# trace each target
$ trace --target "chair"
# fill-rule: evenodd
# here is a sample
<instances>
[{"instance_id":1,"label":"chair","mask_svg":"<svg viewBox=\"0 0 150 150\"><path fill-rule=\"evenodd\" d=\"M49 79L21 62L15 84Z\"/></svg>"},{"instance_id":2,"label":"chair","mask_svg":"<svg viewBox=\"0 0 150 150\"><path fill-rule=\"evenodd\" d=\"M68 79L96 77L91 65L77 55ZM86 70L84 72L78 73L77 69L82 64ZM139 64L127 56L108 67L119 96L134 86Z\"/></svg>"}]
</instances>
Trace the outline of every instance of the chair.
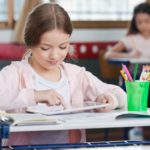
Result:
<instances>
[{"instance_id":1,"label":"chair","mask_svg":"<svg viewBox=\"0 0 150 150\"><path fill-rule=\"evenodd\" d=\"M111 83L116 83L117 85L119 77L120 73L121 66L113 64L109 64L107 60L104 58L105 50L100 50L99 52L99 56L100 72L100 77L101 77L103 81Z\"/></svg>"}]
</instances>

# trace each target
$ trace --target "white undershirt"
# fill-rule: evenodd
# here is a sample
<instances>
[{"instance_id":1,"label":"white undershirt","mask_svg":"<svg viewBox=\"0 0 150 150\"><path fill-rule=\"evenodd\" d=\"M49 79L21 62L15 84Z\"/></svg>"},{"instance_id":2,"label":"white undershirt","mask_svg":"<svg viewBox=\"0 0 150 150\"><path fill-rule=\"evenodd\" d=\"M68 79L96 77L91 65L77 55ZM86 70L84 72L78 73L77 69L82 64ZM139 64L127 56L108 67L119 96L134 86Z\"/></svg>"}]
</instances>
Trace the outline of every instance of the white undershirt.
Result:
<instances>
[{"instance_id":1,"label":"white undershirt","mask_svg":"<svg viewBox=\"0 0 150 150\"><path fill-rule=\"evenodd\" d=\"M59 81L55 82L47 80L42 77L37 73L33 70L36 87L36 90L45 90L52 89L59 93L63 98L67 106L66 106L67 108L71 106L70 103L71 102L70 99L70 93L69 82L65 75L63 70L61 69L60 68L61 72L61 79Z\"/></svg>"}]
</instances>

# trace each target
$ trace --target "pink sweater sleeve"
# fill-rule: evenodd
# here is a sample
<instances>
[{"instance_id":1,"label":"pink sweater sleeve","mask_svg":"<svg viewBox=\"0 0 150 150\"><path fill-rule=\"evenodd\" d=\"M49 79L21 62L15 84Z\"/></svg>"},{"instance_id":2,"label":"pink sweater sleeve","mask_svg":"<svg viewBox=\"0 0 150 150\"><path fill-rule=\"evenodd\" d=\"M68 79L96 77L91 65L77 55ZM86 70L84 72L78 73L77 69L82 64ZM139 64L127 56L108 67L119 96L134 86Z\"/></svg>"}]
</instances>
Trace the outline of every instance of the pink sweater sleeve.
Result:
<instances>
[{"instance_id":1,"label":"pink sweater sleeve","mask_svg":"<svg viewBox=\"0 0 150 150\"><path fill-rule=\"evenodd\" d=\"M108 94L112 96L115 104L116 105L112 108L125 108L126 110L126 103L127 99L126 94L119 86L111 85L112 84L107 84L103 82L91 73L87 71L86 71L84 67L79 67L79 66L66 63L64 63L63 66L67 76L69 80L70 85L72 102L75 103L83 103L83 101L95 101L98 96L102 94Z\"/></svg>"},{"instance_id":2,"label":"pink sweater sleeve","mask_svg":"<svg viewBox=\"0 0 150 150\"><path fill-rule=\"evenodd\" d=\"M90 97L90 93L93 91L95 95L95 98L100 95L103 94L108 94L113 97L114 103L114 108L122 108L126 109L127 103L127 96L125 92L118 86L110 84L105 83L103 82L91 73L87 71L85 71L84 78L84 86L86 87L85 94L88 97Z\"/></svg>"},{"instance_id":3,"label":"pink sweater sleeve","mask_svg":"<svg viewBox=\"0 0 150 150\"><path fill-rule=\"evenodd\" d=\"M126 36L122 38L121 41L125 46L127 51L129 51L133 50L133 41L132 36Z\"/></svg>"},{"instance_id":4,"label":"pink sweater sleeve","mask_svg":"<svg viewBox=\"0 0 150 150\"><path fill-rule=\"evenodd\" d=\"M21 89L19 88L21 80L19 76L17 68L13 65L10 65L1 70L0 73L0 107L1 110L5 110L21 108L31 105L35 104L34 97L34 93L33 89L27 89L25 88Z\"/></svg>"}]
</instances>

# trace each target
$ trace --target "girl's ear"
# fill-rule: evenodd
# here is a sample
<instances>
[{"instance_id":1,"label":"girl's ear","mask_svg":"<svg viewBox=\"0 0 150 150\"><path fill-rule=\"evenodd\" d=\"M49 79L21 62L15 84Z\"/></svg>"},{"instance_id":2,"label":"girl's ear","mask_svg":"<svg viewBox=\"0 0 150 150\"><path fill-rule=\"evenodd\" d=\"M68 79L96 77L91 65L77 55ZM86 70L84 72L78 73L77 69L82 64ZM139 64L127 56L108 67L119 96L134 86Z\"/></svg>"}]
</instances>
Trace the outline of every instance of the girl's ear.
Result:
<instances>
[{"instance_id":1,"label":"girl's ear","mask_svg":"<svg viewBox=\"0 0 150 150\"><path fill-rule=\"evenodd\" d=\"M32 50L31 49L27 49L24 54L22 58L22 59L27 60L32 54Z\"/></svg>"}]
</instances>

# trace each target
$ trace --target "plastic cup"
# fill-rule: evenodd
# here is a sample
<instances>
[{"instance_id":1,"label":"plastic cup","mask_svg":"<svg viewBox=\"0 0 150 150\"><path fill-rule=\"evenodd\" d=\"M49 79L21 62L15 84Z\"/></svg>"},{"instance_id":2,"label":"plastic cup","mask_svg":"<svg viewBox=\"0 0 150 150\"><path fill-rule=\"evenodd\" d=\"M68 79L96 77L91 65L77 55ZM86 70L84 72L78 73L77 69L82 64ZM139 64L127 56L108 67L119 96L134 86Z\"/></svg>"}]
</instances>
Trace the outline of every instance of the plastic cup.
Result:
<instances>
[{"instance_id":1,"label":"plastic cup","mask_svg":"<svg viewBox=\"0 0 150 150\"><path fill-rule=\"evenodd\" d=\"M126 81L125 83L127 95L128 111L132 111L145 112L147 111L148 95L149 87L149 82L147 81L137 81L139 80L132 82Z\"/></svg>"}]
</instances>

